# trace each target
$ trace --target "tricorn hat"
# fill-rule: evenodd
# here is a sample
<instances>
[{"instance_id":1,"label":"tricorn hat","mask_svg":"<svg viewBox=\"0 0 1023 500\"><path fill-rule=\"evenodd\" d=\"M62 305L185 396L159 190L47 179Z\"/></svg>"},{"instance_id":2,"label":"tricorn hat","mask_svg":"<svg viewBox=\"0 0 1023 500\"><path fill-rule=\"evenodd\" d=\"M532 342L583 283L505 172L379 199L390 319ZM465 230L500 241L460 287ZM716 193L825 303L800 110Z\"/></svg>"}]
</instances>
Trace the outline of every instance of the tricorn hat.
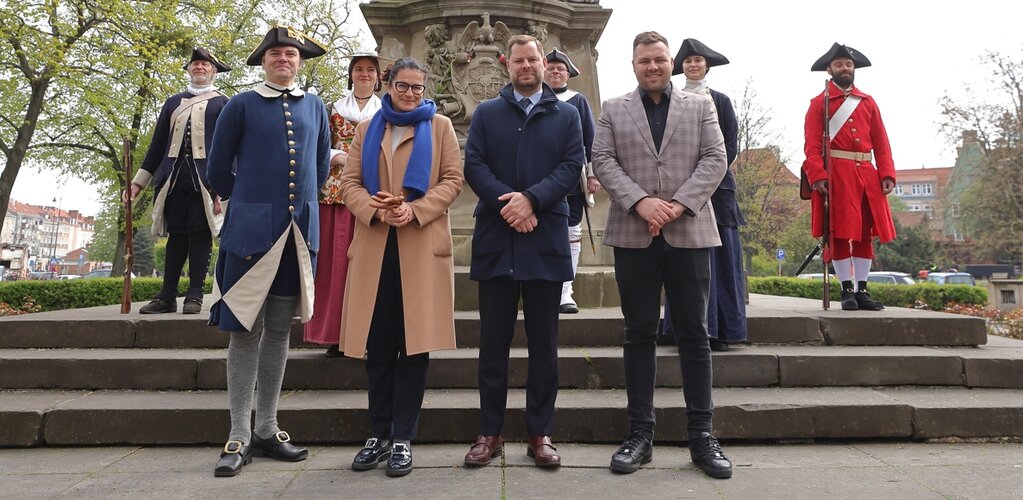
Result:
<instances>
[{"instance_id":1,"label":"tricorn hat","mask_svg":"<svg viewBox=\"0 0 1023 500\"><path fill-rule=\"evenodd\" d=\"M359 59L368 59L372 61L377 70L378 80L374 88L376 90L380 90L381 85L380 80L381 71L379 59L380 59L377 53L372 51L365 51L361 52L352 53L348 69L348 82L347 86L348 90L352 90L354 85L352 74L354 66Z\"/></svg>"},{"instance_id":2,"label":"tricorn hat","mask_svg":"<svg viewBox=\"0 0 1023 500\"><path fill-rule=\"evenodd\" d=\"M853 60L854 64L854 68L867 67L872 65L865 55L849 46L834 43L829 51L819 58L811 67L811 71L825 71L833 60L840 58L849 58Z\"/></svg>"},{"instance_id":3,"label":"tricorn hat","mask_svg":"<svg viewBox=\"0 0 1023 500\"><path fill-rule=\"evenodd\" d=\"M675 58L675 64L671 75L683 74L683 62L686 57L694 55L702 56L706 61L708 68L721 65L729 64L730 61L723 55L711 49L698 40L692 38L688 38L683 41Z\"/></svg>"},{"instance_id":4,"label":"tricorn hat","mask_svg":"<svg viewBox=\"0 0 1023 500\"><path fill-rule=\"evenodd\" d=\"M565 64L568 70L569 78L577 76L580 74L578 68L574 65L569 57L566 53L559 51L556 47L545 56L548 63L555 62L559 62Z\"/></svg>"},{"instance_id":5,"label":"tricorn hat","mask_svg":"<svg viewBox=\"0 0 1023 500\"><path fill-rule=\"evenodd\" d=\"M219 74L231 71L231 68L219 61L208 49L201 47L195 47L192 52L191 57L187 63L183 66L183 69L187 70L189 64L197 60L205 60L212 64Z\"/></svg>"},{"instance_id":6,"label":"tricorn hat","mask_svg":"<svg viewBox=\"0 0 1023 500\"><path fill-rule=\"evenodd\" d=\"M297 48L302 59L309 59L324 55L327 50L323 45L306 34L290 26L275 26L269 30L260 44L247 58L246 64L250 66L257 66L261 64L264 53L272 47L285 46L291 46Z\"/></svg>"}]
</instances>

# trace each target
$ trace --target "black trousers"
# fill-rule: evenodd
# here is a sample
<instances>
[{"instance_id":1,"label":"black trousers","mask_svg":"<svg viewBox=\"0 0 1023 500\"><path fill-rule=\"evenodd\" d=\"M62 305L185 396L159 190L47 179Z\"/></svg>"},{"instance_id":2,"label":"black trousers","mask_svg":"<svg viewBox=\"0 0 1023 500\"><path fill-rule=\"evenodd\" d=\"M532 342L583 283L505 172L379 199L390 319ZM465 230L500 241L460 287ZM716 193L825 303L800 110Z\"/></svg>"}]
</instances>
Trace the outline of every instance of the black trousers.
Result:
<instances>
[{"instance_id":1,"label":"black trousers","mask_svg":"<svg viewBox=\"0 0 1023 500\"><path fill-rule=\"evenodd\" d=\"M366 369L368 376L369 412L373 437L385 439L410 440L415 438L425 390L429 358L428 353L411 356L406 355L404 318L399 254L395 228L391 227L389 233L384 254L379 283L367 344L367 356Z\"/></svg>"},{"instance_id":2,"label":"black trousers","mask_svg":"<svg viewBox=\"0 0 1023 500\"><path fill-rule=\"evenodd\" d=\"M167 242L163 284L157 298L173 303L176 299L179 280L186 260L189 262L189 286L185 297L201 300L203 296L204 281L208 271L212 246L212 238L206 217L202 195L197 189L204 188L190 177L191 171L182 159L178 161L175 170L165 182L161 189L171 189L167 196L164 212L169 237Z\"/></svg>"},{"instance_id":3,"label":"black trousers","mask_svg":"<svg viewBox=\"0 0 1023 500\"><path fill-rule=\"evenodd\" d=\"M658 235L648 248L640 249L615 248L615 269L625 324L624 361L630 429L653 430L655 423L653 402L656 368L656 338L660 313L660 293L664 287L673 321L683 382L683 393L686 405L687 428L690 433L712 431L713 404L711 395L712 379L711 353L709 347L706 317L710 283L710 262L709 249L687 249L671 247Z\"/></svg>"},{"instance_id":4,"label":"black trousers","mask_svg":"<svg viewBox=\"0 0 1023 500\"><path fill-rule=\"evenodd\" d=\"M528 351L528 367L526 405L527 430L531 436L543 436L552 434L554 410L558 388L557 329L562 283L547 281L515 281L508 277L479 281L479 296L481 327L478 375L481 411L481 434L490 436L501 435L507 404L508 374L508 359L518 311L518 302L522 299Z\"/></svg>"}]
</instances>

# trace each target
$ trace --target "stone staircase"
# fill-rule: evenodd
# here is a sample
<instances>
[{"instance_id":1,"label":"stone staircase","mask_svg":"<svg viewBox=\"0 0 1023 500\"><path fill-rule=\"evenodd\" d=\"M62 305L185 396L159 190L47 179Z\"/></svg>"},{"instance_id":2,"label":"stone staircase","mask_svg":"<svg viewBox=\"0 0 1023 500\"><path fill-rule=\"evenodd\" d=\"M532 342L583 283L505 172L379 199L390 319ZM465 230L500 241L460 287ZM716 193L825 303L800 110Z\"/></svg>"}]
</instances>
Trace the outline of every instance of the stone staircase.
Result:
<instances>
[{"instance_id":1,"label":"stone staircase","mask_svg":"<svg viewBox=\"0 0 1023 500\"><path fill-rule=\"evenodd\" d=\"M986 335L982 319L897 308L876 312L821 311L819 301L753 295L749 310L749 346L714 355L715 428L723 439L966 438L1023 438L1023 342ZM205 325L205 316L118 314L116 306L0 318L0 446L222 443L229 427L225 373L227 336ZM611 269L590 267L582 273L581 314L563 315L560 327L560 387L554 436L558 441L617 442L626 432L624 377L621 355L622 322ZM292 330L293 347L285 376L279 419L297 442L362 442L368 431L366 376L361 360L324 358L321 350L302 345L300 324ZM470 443L477 433L479 415L476 370L479 334L474 292L460 268L456 325L459 350L433 353L419 435L422 442ZM680 375L674 347L658 347L657 439L675 441L685 439ZM510 390L505 438L525 439L524 416L527 359L520 319L510 362Z\"/></svg>"}]
</instances>

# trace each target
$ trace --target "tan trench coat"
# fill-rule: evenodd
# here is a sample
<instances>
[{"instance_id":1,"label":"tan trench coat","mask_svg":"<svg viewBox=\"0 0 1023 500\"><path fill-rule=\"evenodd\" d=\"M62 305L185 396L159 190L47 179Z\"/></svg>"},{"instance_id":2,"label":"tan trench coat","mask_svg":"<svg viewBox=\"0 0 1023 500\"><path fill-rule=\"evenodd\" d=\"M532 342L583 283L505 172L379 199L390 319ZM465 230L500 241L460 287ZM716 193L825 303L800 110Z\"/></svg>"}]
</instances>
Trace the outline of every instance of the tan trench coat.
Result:
<instances>
[{"instance_id":1,"label":"tan trench coat","mask_svg":"<svg viewBox=\"0 0 1023 500\"><path fill-rule=\"evenodd\" d=\"M432 120L433 161L429 188L424 196L410 203L416 221L397 229L405 319L406 353L410 355L455 348L454 317L454 272L451 230L447 210L459 195L464 179L458 141L450 119L436 114ZM375 209L369 206L370 195L362 184L362 144L370 120L365 120L357 128L342 178L342 197L357 220L354 237L348 251L349 269L345 291L340 338L341 350L349 357L364 358L370 325L374 310L383 255L389 227L374 217ZM379 164L381 189L395 194L399 193L413 145L414 128L410 128L395 150L391 153L392 127L387 123L383 137Z\"/></svg>"}]
</instances>

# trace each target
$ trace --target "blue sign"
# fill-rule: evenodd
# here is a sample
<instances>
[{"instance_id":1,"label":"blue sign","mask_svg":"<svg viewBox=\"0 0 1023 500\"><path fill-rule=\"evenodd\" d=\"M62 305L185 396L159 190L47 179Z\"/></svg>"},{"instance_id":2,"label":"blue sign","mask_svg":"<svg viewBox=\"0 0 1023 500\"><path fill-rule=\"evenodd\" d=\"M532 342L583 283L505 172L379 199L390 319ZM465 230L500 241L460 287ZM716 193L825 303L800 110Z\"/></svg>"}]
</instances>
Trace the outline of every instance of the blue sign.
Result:
<instances>
[{"instance_id":1,"label":"blue sign","mask_svg":"<svg viewBox=\"0 0 1023 500\"><path fill-rule=\"evenodd\" d=\"M778 249L776 255L777 260L784 260L786 256L785 250L783 249Z\"/></svg>"}]
</instances>

